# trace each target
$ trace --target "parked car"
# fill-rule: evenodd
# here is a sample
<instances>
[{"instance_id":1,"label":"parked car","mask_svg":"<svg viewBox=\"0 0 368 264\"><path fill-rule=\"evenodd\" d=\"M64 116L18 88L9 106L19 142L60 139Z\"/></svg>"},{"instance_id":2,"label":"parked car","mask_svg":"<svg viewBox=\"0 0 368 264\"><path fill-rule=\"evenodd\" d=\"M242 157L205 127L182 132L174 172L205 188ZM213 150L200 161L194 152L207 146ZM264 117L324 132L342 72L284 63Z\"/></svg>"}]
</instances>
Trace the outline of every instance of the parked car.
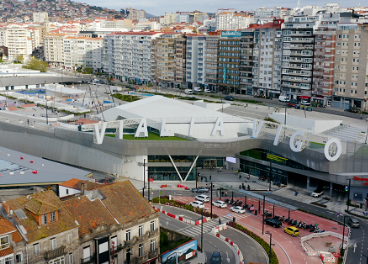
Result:
<instances>
[{"instance_id":1,"label":"parked car","mask_svg":"<svg viewBox=\"0 0 368 264\"><path fill-rule=\"evenodd\" d=\"M230 210L231 211L235 212L236 213L242 214L245 213L245 209L243 207L239 206L233 206L235 207L231 207Z\"/></svg>"},{"instance_id":2,"label":"parked car","mask_svg":"<svg viewBox=\"0 0 368 264\"><path fill-rule=\"evenodd\" d=\"M323 195L324 194L323 190L316 190L310 194L312 195L310 196L318 198L319 197Z\"/></svg>"},{"instance_id":3,"label":"parked car","mask_svg":"<svg viewBox=\"0 0 368 264\"><path fill-rule=\"evenodd\" d=\"M295 107L295 106L297 103L298 102L294 99L290 99L290 100L287 104L287 106L291 107Z\"/></svg>"},{"instance_id":4,"label":"parked car","mask_svg":"<svg viewBox=\"0 0 368 264\"><path fill-rule=\"evenodd\" d=\"M199 201L205 202L209 202L210 199L209 198L207 195L202 195L204 194L196 196L195 195L195 199Z\"/></svg>"},{"instance_id":5,"label":"parked car","mask_svg":"<svg viewBox=\"0 0 368 264\"><path fill-rule=\"evenodd\" d=\"M281 227L282 225L282 223L278 220L274 218L267 218L269 219L265 219L264 222L266 224L270 225L274 227Z\"/></svg>"},{"instance_id":6,"label":"parked car","mask_svg":"<svg viewBox=\"0 0 368 264\"><path fill-rule=\"evenodd\" d=\"M227 204L223 201L219 200L217 201L213 201L212 204L217 207L222 208L226 208L227 206Z\"/></svg>"},{"instance_id":7,"label":"parked car","mask_svg":"<svg viewBox=\"0 0 368 264\"><path fill-rule=\"evenodd\" d=\"M194 202L190 202L190 204L188 205L190 205L197 208L204 208L204 203L200 201L192 201Z\"/></svg>"},{"instance_id":8,"label":"parked car","mask_svg":"<svg viewBox=\"0 0 368 264\"><path fill-rule=\"evenodd\" d=\"M193 90L191 89L186 89L184 90L185 94L193 94Z\"/></svg>"},{"instance_id":9,"label":"parked car","mask_svg":"<svg viewBox=\"0 0 368 264\"><path fill-rule=\"evenodd\" d=\"M230 96L226 96L225 95L224 100L230 101L234 101L234 97Z\"/></svg>"},{"instance_id":10,"label":"parked car","mask_svg":"<svg viewBox=\"0 0 368 264\"><path fill-rule=\"evenodd\" d=\"M202 92L202 88L198 87L194 87L193 91L194 89L194 92Z\"/></svg>"},{"instance_id":11,"label":"parked car","mask_svg":"<svg viewBox=\"0 0 368 264\"><path fill-rule=\"evenodd\" d=\"M210 89L206 88L204 90L205 93L210 93L212 91Z\"/></svg>"},{"instance_id":12,"label":"parked car","mask_svg":"<svg viewBox=\"0 0 368 264\"><path fill-rule=\"evenodd\" d=\"M211 90L211 93L217 93L217 91L215 90Z\"/></svg>"},{"instance_id":13,"label":"parked car","mask_svg":"<svg viewBox=\"0 0 368 264\"><path fill-rule=\"evenodd\" d=\"M205 187L200 187L196 188L192 188L192 192L195 193L193 192L200 193L207 193L209 192L209 188Z\"/></svg>"},{"instance_id":14,"label":"parked car","mask_svg":"<svg viewBox=\"0 0 368 264\"><path fill-rule=\"evenodd\" d=\"M289 227L288 227L284 229L284 232L295 237L298 236L299 236L299 229L293 226Z\"/></svg>"},{"instance_id":15,"label":"parked car","mask_svg":"<svg viewBox=\"0 0 368 264\"><path fill-rule=\"evenodd\" d=\"M219 252L213 252L212 257L211 255L210 263L213 264L222 264L222 260L221 255Z\"/></svg>"},{"instance_id":16,"label":"parked car","mask_svg":"<svg viewBox=\"0 0 368 264\"><path fill-rule=\"evenodd\" d=\"M353 218L349 218L347 222L347 224L351 227L359 228L360 226L360 224L358 220Z\"/></svg>"},{"instance_id":17,"label":"parked car","mask_svg":"<svg viewBox=\"0 0 368 264\"><path fill-rule=\"evenodd\" d=\"M309 106L311 104L310 101L306 100L302 100L301 103L303 105Z\"/></svg>"},{"instance_id":18,"label":"parked car","mask_svg":"<svg viewBox=\"0 0 368 264\"><path fill-rule=\"evenodd\" d=\"M285 96L279 96L278 100L281 102L286 102L290 101L289 97Z\"/></svg>"}]
</instances>

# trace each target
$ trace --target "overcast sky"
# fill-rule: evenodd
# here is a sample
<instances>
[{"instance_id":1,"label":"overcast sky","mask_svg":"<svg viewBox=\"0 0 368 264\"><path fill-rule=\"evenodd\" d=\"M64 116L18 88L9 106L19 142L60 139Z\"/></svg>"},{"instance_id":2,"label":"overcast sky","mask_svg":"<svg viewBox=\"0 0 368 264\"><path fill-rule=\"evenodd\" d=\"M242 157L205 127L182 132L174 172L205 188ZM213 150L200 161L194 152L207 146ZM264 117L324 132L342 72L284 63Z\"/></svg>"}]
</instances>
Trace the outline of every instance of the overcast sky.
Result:
<instances>
[{"instance_id":1,"label":"overcast sky","mask_svg":"<svg viewBox=\"0 0 368 264\"><path fill-rule=\"evenodd\" d=\"M204 12L213 12L220 8L234 8L239 11L250 11L262 6L268 7L277 6L288 7L292 8L297 6L297 0L294 1L290 0L271 1L261 0L255 1L233 0L189 0L177 1L179 0L138 0L134 1L130 0L129 1L119 0L78 0L81 2L85 2L89 4L119 10L122 8L131 7L138 9L143 9L147 12L157 16L172 12L181 11L191 11L198 10ZM345 0L339 1L341 8L342 7L347 7L358 6L360 2L363 6L366 1L360 0L354 0L350 1ZM316 0L306 1L301 0L301 6L306 5L324 5L327 3L338 2L338 1L333 1L325 2Z\"/></svg>"}]
</instances>

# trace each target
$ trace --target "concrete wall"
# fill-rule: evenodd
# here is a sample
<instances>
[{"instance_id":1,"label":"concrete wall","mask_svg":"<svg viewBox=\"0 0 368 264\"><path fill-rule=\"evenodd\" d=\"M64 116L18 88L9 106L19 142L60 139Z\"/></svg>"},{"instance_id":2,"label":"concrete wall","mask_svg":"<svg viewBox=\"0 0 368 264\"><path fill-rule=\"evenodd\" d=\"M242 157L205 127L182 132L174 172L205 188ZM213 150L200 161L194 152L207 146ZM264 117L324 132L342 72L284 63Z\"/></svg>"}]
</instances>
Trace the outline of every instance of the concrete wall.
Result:
<instances>
[{"instance_id":1,"label":"concrete wall","mask_svg":"<svg viewBox=\"0 0 368 264\"><path fill-rule=\"evenodd\" d=\"M342 123L342 120L315 120L303 118L287 115L286 120L286 125L297 127L307 130L311 130L317 133L320 133L338 126ZM285 115L281 113L272 113L268 115L271 119L272 118L283 125L285 120Z\"/></svg>"},{"instance_id":2,"label":"concrete wall","mask_svg":"<svg viewBox=\"0 0 368 264\"><path fill-rule=\"evenodd\" d=\"M81 192L82 191L78 190L75 189L62 186L59 185L59 197L62 198L66 196L77 194ZM67 192L68 189L68 194Z\"/></svg>"}]
</instances>

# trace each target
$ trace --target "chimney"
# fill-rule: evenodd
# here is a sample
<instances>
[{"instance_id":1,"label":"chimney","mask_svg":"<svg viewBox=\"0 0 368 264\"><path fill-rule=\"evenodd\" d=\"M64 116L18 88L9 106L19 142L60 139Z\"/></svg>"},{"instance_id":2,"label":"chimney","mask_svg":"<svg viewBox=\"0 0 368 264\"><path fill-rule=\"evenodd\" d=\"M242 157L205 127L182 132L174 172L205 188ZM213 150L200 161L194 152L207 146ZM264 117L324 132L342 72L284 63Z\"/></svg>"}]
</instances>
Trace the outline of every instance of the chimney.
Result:
<instances>
[{"instance_id":1,"label":"chimney","mask_svg":"<svg viewBox=\"0 0 368 264\"><path fill-rule=\"evenodd\" d=\"M83 182L82 181L81 188L81 195L84 195L85 193L85 185L87 185Z\"/></svg>"}]
</instances>

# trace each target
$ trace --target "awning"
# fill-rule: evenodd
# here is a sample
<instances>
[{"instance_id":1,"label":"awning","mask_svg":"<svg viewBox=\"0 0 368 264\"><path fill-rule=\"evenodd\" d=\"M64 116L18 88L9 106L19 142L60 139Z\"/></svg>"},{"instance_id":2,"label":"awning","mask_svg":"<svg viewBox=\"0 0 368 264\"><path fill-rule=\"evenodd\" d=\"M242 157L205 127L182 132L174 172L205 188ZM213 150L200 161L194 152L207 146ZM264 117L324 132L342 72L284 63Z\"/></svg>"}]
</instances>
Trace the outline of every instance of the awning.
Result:
<instances>
[{"instance_id":1,"label":"awning","mask_svg":"<svg viewBox=\"0 0 368 264\"><path fill-rule=\"evenodd\" d=\"M299 99L310 99L312 97L308 96L300 96Z\"/></svg>"}]
</instances>

